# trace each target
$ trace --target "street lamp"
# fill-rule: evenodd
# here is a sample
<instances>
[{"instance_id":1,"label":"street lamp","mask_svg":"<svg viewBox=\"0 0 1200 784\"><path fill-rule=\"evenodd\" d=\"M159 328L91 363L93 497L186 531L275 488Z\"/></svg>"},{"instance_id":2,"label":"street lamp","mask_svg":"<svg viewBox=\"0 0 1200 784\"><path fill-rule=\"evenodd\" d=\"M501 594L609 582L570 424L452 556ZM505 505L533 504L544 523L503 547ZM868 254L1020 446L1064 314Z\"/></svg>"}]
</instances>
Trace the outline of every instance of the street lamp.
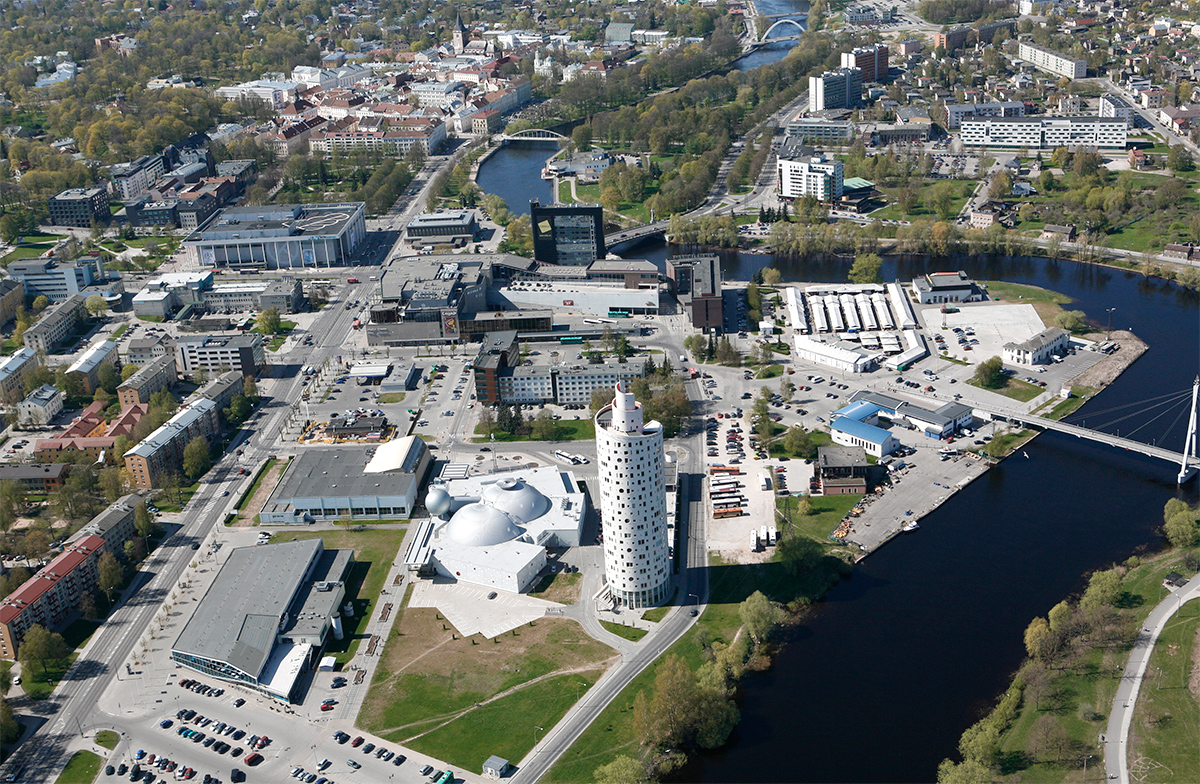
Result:
<instances>
[{"instance_id":1,"label":"street lamp","mask_svg":"<svg viewBox=\"0 0 1200 784\"><path fill-rule=\"evenodd\" d=\"M1112 314L1117 308L1115 307L1105 309L1108 315L1108 324L1106 332L1106 340L1108 340L1111 329Z\"/></svg>"},{"instance_id":2,"label":"street lamp","mask_svg":"<svg viewBox=\"0 0 1200 784\"><path fill-rule=\"evenodd\" d=\"M1087 770L1087 764L1090 759L1094 758L1094 755L1088 755L1083 758L1084 765L1083 774L1084 779L1086 782Z\"/></svg>"},{"instance_id":3,"label":"street lamp","mask_svg":"<svg viewBox=\"0 0 1200 784\"><path fill-rule=\"evenodd\" d=\"M534 745L536 748L537 742L537 731L543 731L544 733L544 728L539 726L535 725L534 730Z\"/></svg>"},{"instance_id":4,"label":"street lamp","mask_svg":"<svg viewBox=\"0 0 1200 784\"><path fill-rule=\"evenodd\" d=\"M694 597L696 598L696 604L698 604L698 595L694 593L689 593L688 595L688 599L690 599Z\"/></svg>"}]
</instances>

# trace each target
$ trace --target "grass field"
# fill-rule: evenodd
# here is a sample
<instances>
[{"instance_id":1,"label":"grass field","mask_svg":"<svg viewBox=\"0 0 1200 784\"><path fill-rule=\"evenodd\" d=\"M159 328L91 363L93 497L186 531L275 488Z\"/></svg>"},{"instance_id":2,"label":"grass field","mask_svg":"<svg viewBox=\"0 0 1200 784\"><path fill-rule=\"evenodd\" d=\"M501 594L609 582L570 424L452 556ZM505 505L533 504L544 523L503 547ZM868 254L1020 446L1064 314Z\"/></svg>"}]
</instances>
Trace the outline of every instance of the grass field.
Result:
<instances>
[{"instance_id":1,"label":"grass field","mask_svg":"<svg viewBox=\"0 0 1200 784\"><path fill-rule=\"evenodd\" d=\"M1200 684L1192 683L1196 640L1200 629L1200 606L1193 602L1188 604L1167 624L1155 645L1140 692L1131 727L1129 757L1139 770L1155 770L1155 780L1165 782L1200 782L1200 746L1195 742L1200 733L1200 706L1197 701Z\"/></svg>"},{"instance_id":2,"label":"grass field","mask_svg":"<svg viewBox=\"0 0 1200 784\"><path fill-rule=\"evenodd\" d=\"M96 744L111 750L115 749L119 741L120 737L115 731L109 730L102 730L96 733L95 740Z\"/></svg>"},{"instance_id":3,"label":"grass field","mask_svg":"<svg viewBox=\"0 0 1200 784\"><path fill-rule=\"evenodd\" d=\"M582 418L578 420L557 420L558 429L556 441L595 440L595 434L594 421L590 418ZM519 442L536 440L530 435L516 435L505 433L495 432L494 437L495 442ZM486 443L492 441L480 426L476 426L475 432L480 436L471 440L475 443Z\"/></svg>"},{"instance_id":4,"label":"grass field","mask_svg":"<svg viewBox=\"0 0 1200 784\"><path fill-rule=\"evenodd\" d=\"M649 633L647 631L639 628L625 626L607 621L600 621L601 625L610 632L625 639L637 642Z\"/></svg>"},{"instance_id":5,"label":"grass field","mask_svg":"<svg viewBox=\"0 0 1200 784\"><path fill-rule=\"evenodd\" d=\"M544 576L530 593L529 596L563 604L572 604L579 600L582 576L579 572L569 573L561 572Z\"/></svg>"},{"instance_id":6,"label":"grass field","mask_svg":"<svg viewBox=\"0 0 1200 784\"><path fill-rule=\"evenodd\" d=\"M180 512L183 506L185 506L199 489L199 481L189 486L182 487L177 497L173 493L170 498L166 493L160 493L155 500L155 505L163 512Z\"/></svg>"},{"instance_id":7,"label":"grass field","mask_svg":"<svg viewBox=\"0 0 1200 784\"><path fill-rule=\"evenodd\" d=\"M407 393L401 392L399 393L387 393L379 395L377 402L381 404L396 404L403 403L406 397Z\"/></svg>"},{"instance_id":8,"label":"grass field","mask_svg":"<svg viewBox=\"0 0 1200 784\"><path fill-rule=\"evenodd\" d=\"M346 587L347 601L353 601L355 612L354 618L343 617L344 635L342 640L330 640L326 653L334 656L339 665L344 665L355 655L358 645L367 635L358 633L366 624L366 620L376 608L387 573L399 550L407 529L311 532L277 535L272 541L276 543L290 540L322 538L327 549L354 549L354 561Z\"/></svg>"},{"instance_id":9,"label":"grass field","mask_svg":"<svg viewBox=\"0 0 1200 784\"><path fill-rule=\"evenodd\" d=\"M56 780L57 784L91 784L96 778L103 764L102 758L91 752L83 750L76 752L70 759L63 771Z\"/></svg>"},{"instance_id":10,"label":"grass field","mask_svg":"<svg viewBox=\"0 0 1200 784\"><path fill-rule=\"evenodd\" d=\"M773 364L759 370L756 374L756 379L768 379L778 377L783 375L784 369L781 364Z\"/></svg>"},{"instance_id":11,"label":"grass field","mask_svg":"<svg viewBox=\"0 0 1200 784\"><path fill-rule=\"evenodd\" d=\"M466 770L479 770L486 759L493 754L514 761L522 759L536 743L595 682L602 673L599 669L548 678L468 712L461 717L407 743L409 747Z\"/></svg>"},{"instance_id":12,"label":"grass field","mask_svg":"<svg viewBox=\"0 0 1200 784\"><path fill-rule=\"evenodd\" d=\"M643 613L643 619L649 621L657 623L661 621L666 615L672 609L673 605L666 605L659 607L650 609Z\"/></svg>"},{"instance_id":13,"label":"grass field","mask_svg":"<svg viewBox=\"0 0 1200 784\"><path fill-rule=\"evenodd\" d=\"M849 511L861 501L862 496L854 495L808 496L815 513L807 516L796 516L794 522L797 532L811 539L826 544L830 543L828 536L837 526ZM790 504L794 510L797 500L795 496L777 497L776 506L780 511Z\"/></svg>"},{"instance_id":14,"label":"grass field","mask_svg":"<svg viewBox=\"0 0 1200 784\"><path fill-rule=\"evenodd\" d=\"M1010 376L1005 378L1005 383L997 388L990 388L984 387L970 379L967 383L975 387L988 390L1022 402L1027 402L1035 398L1044 390L1040 387L1014 378Z\"/></svg>"},{"instance_id":15,"label":"grass field","mask_svg":"<svg viewBox=\"0 0 1200 784\"><path fill-rule=\"evenodd\" d=\"M915 181L919 191L917 204L910 213L902 210L897 202L898 195L902 189L898 187L882 187L878 189L889 198L889 206L870 213L870 217L882 220L912 220L918 218L938 220L936 213L926 205L929 190L942 183L952 182L960 186L951 200L951 208L956 216L966 203L975 183L970 181L929 180Z\"/></svg>"},{"instance_id":16,"label":"grass field","mask_svg":"<svg viewBox=\"0 0 1200 784\"><path fill-rule=\"evenodd\" d=\"M56 685L65 675L92 634L99 626L99 622L78 619L72 622L62 633L65 642L70 652L66 659L26 665L23 671L22 688L31 700L40 700L48 698Z\"/></svg>"},{"instance_id":17,"label":"grass field","mask_svg":"<svg viewBox=\"0 0 1200 784\"><path fill-rule=\"evenodd\" d=\"M1091 397L1095 395L1099 390L1095 388L1086 386L1077 386L1072 388L1072 396L1055 404L1049 412L1043 415L1055 420L1061 420L1072 413Z\"/></svg>"}]
</instances>

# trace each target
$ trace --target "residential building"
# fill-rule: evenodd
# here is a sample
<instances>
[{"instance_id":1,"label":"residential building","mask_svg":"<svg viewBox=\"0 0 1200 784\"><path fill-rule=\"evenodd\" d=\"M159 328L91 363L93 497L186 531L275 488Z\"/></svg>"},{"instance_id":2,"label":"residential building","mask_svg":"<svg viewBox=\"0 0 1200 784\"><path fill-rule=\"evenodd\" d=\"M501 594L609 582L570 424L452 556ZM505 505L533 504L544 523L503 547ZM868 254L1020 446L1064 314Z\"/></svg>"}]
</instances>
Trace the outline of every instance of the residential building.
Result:
<instances>
[{"instance_id":1,"label":"residential building","mask_svg":"<svg viewBox=\"0 0 1200 784\"><path fill-rule=\"evenodd\" d=\"M2 278L0 282L0 327L5 326L16 317L18 308L25 303L25 289L22 281L10 278Z\"/></svg>"},{"instance_id":2,"label":"residential building","mask_svg":"<svg viewBox=\"0 0 1200 784\"><path fill-rule=\"evenodd\" d=\"M16 481L29 493L43 495L59 492L72 467L71 463L37 463L9 464L0 464L0 481Z\"/></svg>"},{"instance_id":3,"label":"residential building","mask_svg":"<svg viewBox=\"0 0 1200 784\"><path fill-rule=\"evenodd\" d=\"M68 367L67 373L78 373L87 394L91 396L99 386L100 369L106 365L119 371L120 366L117 343L105 340L100 340L91 345L78 360Z\"/></svg>"},{"instance_id":4,"label":"residential building","mask_svg":"<svg viewBox=\"0 0 1200 784\"><path fill-rule=\"evenodd\" d=\"M17 403L24 398L25 394L24 382L30 372L41 365L38 353L31 348L23 348L0 360L0 400L10 405Z\"/></svg>"},{"instance_id":5,"label":"residential building","mask_svg":"<svg viewBox=\"0 0 1200 784\"><path fill-rule=\"evenodd\" d=\"M9 276L24 283L26 297L44 295L54 303L60 302L74 295L95 292L87 291L88 287L99 284L106 279L102 260L97 256L69 262L51 258L26 259L11 262L8 268Z\"/></svg>"},{"instance_id":6,"label":"residential building","mask_svg":"<svg viewBox=\"0 0 1200 784\"><path fill-rule=\"evenodd\" d=\"M124 543L136 536L135 517L136 507L144 501L138 494L127 494L116 501L94 517L82 528L72 536L69 542L73 542L88 536L101 538L104 542L105 548L116 556L121 557L124 551Z\"/></svg>"},{"instance_id":7,"label":"residential building","mask_svg":"<svg viewBox=\"0 0 1200 784\"><path fill-rule=\"evenodd\" d=\"M141 367L131 376L120 384L117 389L117 396L122 408L138 404L148 404L152 395L161 390L168 389L176 383L177 375L174 356L164 355L156 358Z\"/></svg>"},{"instance_id":8,"label":"residential building","mask_svg":"<svg viewBox=\"0 0 1200 784\"><path fill-rule=\"evenodd\" d=\"M120 201L127 201L133 199L151 187L167 171L163 156L163 154L146 155L128 163L115 164L109 167L109 173L113 195Z\"/></svg>"},{"instance_id":9,"label":"residential building","mask_svg":"<svg viewBox=\"0 0 1200 784\"><path fill-rule=\"evenodd\" d=\"M621 363L609 362L600 364L559 364L537 363L504 368L497 377L500 402L509 404L556 403L560 405L589 404L595 388L613 388L620 381L630 381L644 376L644 363L636 362Z\"/></svg>"},{"instance_id":10,"label":"residential building","mask_svg":"<svg viewBox=\"0 0 1200 784\"><path fill-rule=\"evenodd\" d=\"M520 347L515 330L487 334L482 341L479 352L472 364L475 393L480 404L497 404L502 402L499 379L505 369L520 365Z\"/></svg>"},{"instance_id":11,"label":"residential building","mask_svg":"<svg viewBox=\"0 0 1200 784\"><path fill-rule=\"evenodd\" d=\"M1013 35L1016 27L1016 19L1007 19L982 25L976 28L961 27L948 31L935 33L935 48L943 49L948 55L970 42L988 44L993 42L996 34L1003 31L1009 36Z\"/></svg>"},{"instance_id":12,"label":"residential building","mask_svg":"<svg viewBox=\"0 0 1200 784\"><path fill-rule=\"evenodd\" d=\"M205 680L232 683L286 704L294 700L306 678L304 674L314 668L330 638L343 636L341 612L354 562L352 550L326 550L320 538L237 548L231 550L171 649L171 660L200 673Z\"/></svg>"},{"instance_id":13,"label":"residential building","mask_svg":"<svg viewBox=\"0 0 1200 784\"><path fill-rule=\"evenodd\" d=\"M187 445L196 438L205 438L211 444L219 429L218 412L215 402L200 399L184 406L166 423L126 453L125 464L133 478L136 487L146 489L157 487L164 475L181 473L183 453Z\"/></svg>"},{"instance_id":14,"label":"residential building","mask_svg":"<svg viewBox=\"0 0 1200 784\"><path fill-rule=\"evenodd\" d=\"M1045 330L1020 343L1011 342L1003 345L1004 359L1006 363L1029 366L1049 363L1053 355L1065 353L1069 345L1070 333L1064 329L1053 327Z\"/></svg>"},{"instance_id":15,"label":"residential building","mask_svg":"<svg viewBox=\"0 0 1200 784\"><path fill-rule=\"evenodd\" d=\"M856 68L840 68L815 76L809 76L809 112L816 112L831 109L854 109L860 105L862 90L862 71Z\"/></svg>"},{"instance_id":16,"label":"residential building","mask_svg":"<svg viewBox=\"0 0 1200 784\"><path fill-rule=\"evenodd\" d=\"M778 161L778 179L781 197L791 199L813 196L823 203L831 203L842 198L844 182L844 166L842 161L837 159L829 159L823 154L799 156L791 159L780 157Z\"/></svg>"},{"instance_id":17,"label":"residential building","mask_svg":"<svg viewBox=\"0 0 1200 784\"><path fill-rule=\"evenodd\" d=\"M1022 101L1009 101L1007 102L952 104L945 104L945 123L947 130L960 127L962 119L968 117L1024 117L1027 109Z\"/></svg>"},{"instance_id":18,"label":"residential building","mask_svg":"<svg viewBox=\"0 0 1200 784\"><path fill-rule=\"evenodd\" d=\"M64 396L60 390L49 384L45 384L29 394L17 405L18 415L18 425L24 429L46 427L64 409Z\"/></svg>"},{"instance_id":19,"label":"residential building","mask_svg":"<svg viewBox=\"0 0 1200 784\"><path fill-rule=\"evenodd\" d=\"M1099 116L1105 118L1118 118L1126 121L1127 125L1132 126L1136 112L1135 108L1126 100L1120 96L1106 93L1099 98Z\"/></svg>"},{"instance_id":20,"label":"residential building","mask_svg":"<svg viewBox=\"0 0 1200 784\"><path fill-rule=\"evenodd\" d=\"M889 68L888 61L889 54L888 45L881 43L857 48L849 52L841 52L841 68L846 69L858 68L861 72L861 83L866 83L883 81L887 77Z\"/></svg>"},{"instance_id":21,"label":"residential building","mask_svg":"<svg viewBox=\"0 0 1200 784\"><path fill-rule=\"evenodd\" d=\"M967 147L1042 150L1053 149L1061 146L1070 149L1125 149L1129 127L1124 119L1082 116L1068 117L1039 116L1007 118L964 118L961 123L961 141Z\"/></svg>"},{"instance_id":22,"label":"residential building","mask_svg":"<svg viewBox=\"0 0 1200 784\"><path fill-rule=\"evenodd\" d=\"M63 551L29 580L0 602L0 659L17 660L20 644L29 628L36 624L48 629L57 627L73 615L83 596L94 591L98 582L97 562L105 547L104 539L94 536L86 536L66 545Z\"/></svg>"},{"instance_id":23,"label":"residential building","mask_svg":"<svg viewBox=\"0 0 1200 784\"><path fill-rule=\"evenodd\" d=\"M86 318L85 298L81 295L75 294L47 308L43 313L41 319L26 331L23 336L24 343L27 348L42 354L50 354L67 338L74 335Z\"/></svg>"},{"instance_id":24,"label":"residential building","mask_svg":"<svg viewBox=\"0 0 1200 784\"><path fill-rule=\"evenodd\" d=\"M260 369L265 363L264 347L261 335L255 334L231 336L180 338L176 346L176 363L181 374L191 376L202 370L210 377L219 373L234 370L245 376L257 376Z\"/></svg>"},{"instance_id":25,"label":"residential building","mask_svg":"<svg viewBox=\"0 0 1200 784\"><path fill-rule=\"evenodd\" d=\"M595 420L607 601L634 610L663 604L671 595L670 543L668 537L662 425L656 421L644 422L642 405L624 383L616 384L614 401L596 414Z\"/></svg>"},{"instance_id":26,"label":"residential building","mask_svg":"<svg viewBox=\"0 0 1200 784\"><path fill-rule=\"evenodd\" d=\"M218 88L214 93L216 97L229 101L237 101L243 98L250 98L263 102L271 109L278 110L295 100L297 92L302 88L297 82L288 81L255 80L250 82Z\"/></svg>"},{"instance_id":27,"label":"residential building","mask_svg":"<svg viewBox=\"0 0 1200 784\"><path fill-rule=\"evenodd\" d=\"M349 265L356 262L355 252L366 235L364 202L339 204L273 205L228 208L221 211L183 241L182 246L191 263L207 267L227 267L235 269L260 269L311 268Z\"/></svg>"},{"instance_id":28,"label":"residential building","mask_svg":"<svg viewBox=\"0 0 1200 784\"><path fill-rule=\"evenodd\" d=\"M1077 79L1086 77L1087 67L1086 61L1054 50L1031 43L1022 41L1018 48L1018 56L1043 71L1070 79Z\"/></svg>"},{"instance_id":29,"label":"residential building","mask_svg":"<svg viewBox=\"0 0 1200 784\"><path fill-rule=\"evenodd\" d=\"M209 381L192 395L193 399L209 399L217 405L218 411L228 408L234 396L243 393L245 385L244 377L238 371L229 371L218 376Z\"/></svg>"},{"instance_id":30,"label":"residential building","mask_svg":"<svg viewBox=\"0 0 1200 784\"><path fill-rule=\"evenodd\" d=\"M174 360L175 352L175 340L165 333L159 333L130 339L126 359L128 363L140 366L144 366L163 356L170 356Z\"/></svg>"},{"instance_id":31,"label":"residential building","mask_svg":"<svg viewBox=\"0 0 1200 784\"><path fill-rule=\"evenodd\" d=\"M867 490L867 475L870 465L863 449L838 446L823 446L817 449L816 471L823 495L864 495Z\"/></svg>"},{"instance_id":32,"label":"residential building","mask_svg":"<svg viewBox=\"0 0 1200 784\"><path fill-rule=\"evenodd\" d=\"M536 199L530 202L530 218L533 236L534 258L544 263L568 266L587 266L606 256L603 221L603 210L600 205L584 204L554 205L542 206Z\"/></svg>"},{"instance_id":33,"label":"residential building","mask_svg":"<svg viewBox=\"0 0 1200 784\"><path fill-rule=\"evenodd\" d=\"M76 188L63 191L48 199L49 220L52 225L89 228L95 224L107 224L111 215L108 205L108 194L104 188Z\"/></svg>"}]
</instances>

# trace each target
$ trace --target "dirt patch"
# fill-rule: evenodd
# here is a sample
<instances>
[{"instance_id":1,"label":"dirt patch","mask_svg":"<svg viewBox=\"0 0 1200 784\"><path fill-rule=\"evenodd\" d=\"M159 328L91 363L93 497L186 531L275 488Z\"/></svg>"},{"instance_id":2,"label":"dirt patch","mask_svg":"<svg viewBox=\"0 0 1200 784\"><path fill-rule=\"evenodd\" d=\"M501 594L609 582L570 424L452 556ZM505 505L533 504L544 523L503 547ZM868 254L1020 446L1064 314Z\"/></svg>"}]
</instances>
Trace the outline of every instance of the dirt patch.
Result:
<instances>
[{"instance_id":1,"label":"dirt patch","mask_svg":"<svg viewBox=\"0 0 1200 784\"><path fill-rule=\"evenodd\" d=\"M496 695L550 673L605 668L614 655L612 649L590 638L576 622L563 618L543 618L494 639L477 636L462 639L436 609L404 607L398 617L357 722L377 734L390 733L416 734Z\"/></svg>"},{"instance_id":2,"label":"dirt patch","mask_svg":"<svg viewBox=\"0 0 1200 784\"><path fill-rule=\"evenodd\" d=\"M1147 345L1132 333L1125 331L1114 331L1109 334L1109 339L1118 344L1120 348L1102 359L1099 363L1081 373L1069 382L1074 385L1102 388L1110 384L1148 349ZM1104 338L1103 332L1086 336L1090 339L1102 342Z\"/></svg>"},{"instance_id":3,"label":"dirt patch","mask_svg":"<svg viewBox=\"0 0 1200 784\"><path fill-rule=\"evenodd\" d=\"M579 601L582 584L582 576L579 572L568 574L560 572L556 574L544 576L536 587L529 595L536 598L568 605Z\"/></svg>"},{"instance_id":4,"label":"dirt patch","mask_svg":"<svg viewBox=\"0 0 1200 784\"><path fill-rule=\"evenodd\" d=\"M255 524L254 519L262 510L280 480L284 471L289 464L289 460L279 460L266 471L259 485L231 525L237 527L249 527Z\"/></svg>"}]
</instances>

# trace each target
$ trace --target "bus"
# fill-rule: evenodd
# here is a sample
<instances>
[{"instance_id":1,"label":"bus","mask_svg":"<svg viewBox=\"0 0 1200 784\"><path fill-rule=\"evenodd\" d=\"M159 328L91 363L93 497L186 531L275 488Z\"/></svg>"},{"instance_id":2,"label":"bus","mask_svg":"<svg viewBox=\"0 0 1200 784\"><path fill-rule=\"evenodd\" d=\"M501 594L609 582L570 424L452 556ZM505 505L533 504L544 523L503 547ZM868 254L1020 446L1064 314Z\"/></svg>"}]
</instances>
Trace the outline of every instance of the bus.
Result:
<instances>
[{"instance_id":1,"label":"bus","mask_svg":"<svg viewBox=\"0 0 1200 784\"><path fill-rule=\"evenodd\" d=\"M452 770L448 769L436 780L435 784L450 784L454 781L455 775Z\"/></svg>"},{"instance_id":2,"label":"bus","mask_svg":"<svg viewBox=\"0 0 1200 784\"><path fill-rule=\"evenodd\" d=\"M713 515L714 519L721 519L739 517L743 515L743 510L739 509L726 509L714 511Z\"/></svg>"},{"instance_id":3,"label":"bus","mask_svg":"<svg viewBox=\"0 0 1200 784\"><path fill-rule=\"evenodd\" d=\"M582 336L564 336L559 338L560 344L581 344L583 340Z\"/></svg>"},{"instance_id":4,"label":"bus","mask_svg":"<svg viewBox=\"0 0 1200 784\"><path fill-rule=\"evenodd\" d=\"M580 462L577 457L562 450L558 450L553 455L558 459L572 465L576 465Z\"/></svg>"},{"instance_id":5,"label":"bus","mask_svg":"<svg viewBox=\"0 0 1200 784\"><path fill-rule=\"evenodd\" d=\"M630 318L630 313L628 310L614 309L610 309L608 312L608 318Z\"/></svg>"}]
</instances>

